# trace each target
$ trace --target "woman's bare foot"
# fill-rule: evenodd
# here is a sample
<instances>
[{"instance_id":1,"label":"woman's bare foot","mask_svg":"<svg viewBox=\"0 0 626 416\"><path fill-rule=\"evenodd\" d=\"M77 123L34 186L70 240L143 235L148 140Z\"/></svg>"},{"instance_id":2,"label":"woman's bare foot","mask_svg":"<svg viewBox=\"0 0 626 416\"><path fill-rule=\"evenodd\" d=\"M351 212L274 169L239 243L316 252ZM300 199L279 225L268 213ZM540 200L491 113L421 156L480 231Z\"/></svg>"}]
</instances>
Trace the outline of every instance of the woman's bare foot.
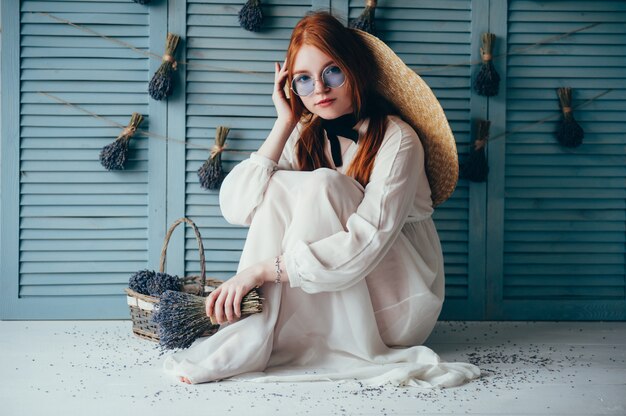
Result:
<instances>
[{"instance_id":1,"label":"woman's bare foot","mask_svg":"<svg viewBox=\"0 0 626 416\"><path fill-rule=\"evenodd\" d=\"M188 384L192 384L190 380L185 377L179 376L179 380Z\"/></svg>"}]
</instances>

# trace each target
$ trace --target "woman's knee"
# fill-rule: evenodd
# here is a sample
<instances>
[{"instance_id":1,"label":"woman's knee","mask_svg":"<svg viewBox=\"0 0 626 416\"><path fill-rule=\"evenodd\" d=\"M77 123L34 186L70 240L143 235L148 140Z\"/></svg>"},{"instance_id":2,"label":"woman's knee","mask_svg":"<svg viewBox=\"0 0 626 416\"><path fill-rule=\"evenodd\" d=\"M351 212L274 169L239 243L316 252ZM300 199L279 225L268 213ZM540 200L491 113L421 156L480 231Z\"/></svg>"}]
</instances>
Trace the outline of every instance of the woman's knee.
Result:
<instances>
[{"instance_id":1,"label":"woman's knee","mask_svg":"<svg viewBox=\"0 0 626 416\"><path fill-rule=\"evenodd\" d=\"M339 195L343 198L349 198L360 201L365 191L358 181L351 177L329 168L319 168L310 172L309 177L302 184L300 189L305 194L311 196L335 196Z\"/></svg>"},{"instance_id":2,"label":"woman's knee","mask_svg":"<svg viewBox=\"0 0 626 416\"><path fill-rule=\"evenodd\" d=\"M431 294L427 295L415 297L418 299L404 301L394 307L376 313L376 318L378 327L382 340L387 346L394 347L404 347L423 344L432 332L436 324L442 308L442 301Z\"/></svg>"}]
</instances>

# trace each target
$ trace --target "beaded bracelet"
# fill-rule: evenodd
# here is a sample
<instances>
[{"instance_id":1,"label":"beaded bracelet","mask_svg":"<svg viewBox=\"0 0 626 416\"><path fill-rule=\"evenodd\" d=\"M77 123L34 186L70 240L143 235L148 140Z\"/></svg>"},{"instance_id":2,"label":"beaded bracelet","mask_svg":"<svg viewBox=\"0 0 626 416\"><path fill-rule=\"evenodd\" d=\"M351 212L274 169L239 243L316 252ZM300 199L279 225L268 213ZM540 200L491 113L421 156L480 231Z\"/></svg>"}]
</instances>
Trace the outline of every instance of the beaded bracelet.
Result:
<instances>
[{"instance_id":1,"label":"beaded bracelet","mask_svg":"<svg viewBox=\"0 0 626 416\"><path fill-rule=\"evenodd\" d=\"M281 282L281 274L282 270L280 269L279 262L279 257L281 256L277 256L276 259L276 276L275 283L280 284Z\"/></svg>"}]
</instances>

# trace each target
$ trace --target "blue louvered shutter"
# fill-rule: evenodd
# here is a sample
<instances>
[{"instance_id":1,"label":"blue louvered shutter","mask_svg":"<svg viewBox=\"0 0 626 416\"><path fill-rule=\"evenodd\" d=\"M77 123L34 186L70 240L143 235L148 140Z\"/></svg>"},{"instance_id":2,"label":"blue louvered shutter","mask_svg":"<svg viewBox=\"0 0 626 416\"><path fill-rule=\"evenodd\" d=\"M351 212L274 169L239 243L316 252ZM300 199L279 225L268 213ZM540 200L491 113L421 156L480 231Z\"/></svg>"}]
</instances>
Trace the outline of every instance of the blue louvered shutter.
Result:
<instances>
[{"instance_id":1,"label":"blue louvered shutter","mask_svg":"<svg viewBox=\"0 0 626 416\"><path fill-rule=\"evenodd\" d=\"M47 92L126 126L134 110L146 116L141 128L149 129L147 87L149 64L147 57L38 13L43 12L80 24L144 50L149 48L149 9L127 1L108 2L22 1L20 14L19 114L19 220L19 242L18 299L12 299L17 304L11 314L24 318L45 318L50 319L128 316L123 290L131 273L146 266L148 225L148 139L138 136L132 139L126 171L108 172L99 163L100 148L116 139L121 130L80 111L40 95L38 91Z\"/></svg>"},{"instance_id":2,"label":"blue louvered shutter","mask_svg":"<svg viewBox=\"0 0 626 416\"><path fill-rule=\"evenodd\" d=\"M449 121L462 157L467 150L467 144L470 139L470 125L469 121L471 101L470 81L471 73L470 65L471 4L470 0L458 0L441 2L436 0L422 1L390 0L378 2L376 10L376 25L379 37L401 57L405 63L418 73L431 88L440 101ZM460 180L455 191L449 200L437 207L433 215L441 241L444 254L446 281L446 297L442 317L468 319L476 309L477 298L470 298L470 272L468 255L471 228L477 224L469 224L469 183L465 180ZM363 11L364 1L350 0L349 20L357 18Z\"/></svg>"},{"instance_id":3,"label":"blue louvered shutter","mask_svg":"<svg viewBox=\"0 0 626 416\"><path fill-rule=\"evenodd\" d=\"M244 1L169 0L165 5L143 6L128 0L27 1L2 3L2 187L0 233L0 310L2 319L32 319L129 318L123 290L131 273L145 267L156 269L166 228L177 218L187 215L199 225L203 238L209 276L225 279L234 275L248 229L227 224L220 213L217 192L200 189L196 172L209 155L217 125L231 126L228 147L245 153L225 152L223 158L226 172L260 146L272 127L276 115L271 99L274 61L283 60L293 26L308 10L330 7L342 17L356 18L363 9L361 0L263 1L266 20L263 33L250 33L239 27L236 16ZM506 138L488 143L490 175L486 185L460 180L454 195L434 213L445 256L446 298L441 319L626 319L625 283L626 199L625 85L626 4L615 1L384 0L379 2L376 15L381 37L433 88L451 122L461 161L467 156L472 118L492 118L492 136L508 131ZM147 85L160 61L41 15L42 11L83 25L142 50L162 54L167 30L181 35L180 60L175 94L166 101L156 102L147 95ZM100 149L115 139L121 130L41 95L37 91L48 92L126 126L134 110L145 115L141 128L175 140L165 141L136 135L131 142L130 160L125 171L108 173L97 160ZM500 95L492 98L479 97L470 89L481 31L498 32L501 49L511 55L494 60L504 77ZM533 126L528 125L559 112L556 87L574 87L574 106L610 88L612 92L574 113L585 132L584 144L578 149L560 148L553 136L556 118ZM194 233L188 228L172 235L166 266L171 273L197 274L200 268ZM555 42L517 54L513 51L594 22L601 24ZM263 71L259 74L234 73L239 70Z\"/></svg>"},{"instance_id":4,"label":"blue louvered shutter","mask_svg":"<svg viewBox=\"0 0 626 416\"><path fill-rule=\"evenodd\" d=\"M496 319L626 319L625 280L626 182L625 99L626 77L626 3L610 1L509 1L508 20L507 104L506 131L513 131L560 112L556 89L565 86L573 87L573 107L608 89L612 91L586 107L574 110L574 115L586 133L582 146L570 149L560 146L553 135L560 117L527 127L506 137L506 153L503 264L500 305ZM542 40L586 26L597 22L602 24L549 44L527 50L520 54L514 53Z\"/></svg>"},{"instance_id":5,"label":"blue louvered shutter","mask_svg":"<svg viewBox=\"0 0 626 416\"><path fill-rule=\"evenodd\" d=\"M208 276L224 280L235 274L247 232L247 228L229 224L223 217L219 205L217 190L204 190L199 185L197 170L209 156L209 148L214 145L216 127L220 124L231 128L226 144L230 148L244 153L224 152L222 156L224 170L227 174L234 166L259 148L269 133L277 116L271 97L274 79L274 61L283 62L293 27L312 6L307 2L279 1L263 2L264 23L262 32L249 32L240 27L236 15L244 3L237 1L193 1L187 1L187 41L186 58L190 63L186 69L186 108L185 133L188 143L185 156L185 213L199 226L204 242ZM198 274L200 268L197 244L191 229L185 232L185 269L188 275ZM252 74L235 72L239 70L260 72Z\"/></svg>"}]
</instances>

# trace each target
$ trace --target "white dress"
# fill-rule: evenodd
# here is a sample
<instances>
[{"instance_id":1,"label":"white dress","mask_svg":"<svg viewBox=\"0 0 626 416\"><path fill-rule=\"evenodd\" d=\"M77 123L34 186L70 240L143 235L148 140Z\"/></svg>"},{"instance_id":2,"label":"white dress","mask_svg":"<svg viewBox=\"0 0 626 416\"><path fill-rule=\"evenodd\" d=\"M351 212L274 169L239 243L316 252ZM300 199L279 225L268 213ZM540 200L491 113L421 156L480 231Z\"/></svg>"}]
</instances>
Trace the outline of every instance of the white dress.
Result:
<instances>
[{"instance_id":1,"label":"white dress","mask_svg":"<svg viewBox=\"0 0 626 416\"><path fill-rule=\"evenodd\" d=\"M193 384L226 379L256 382L335 380L341 382L357 380L366 385L400 385L432 388L457 386L480 376L480 369L471 363L446 363L432 350L422 345L436 324L444 299L444 265L440 242L432 217L430 190L425 173L423 148L415 131L398 116L389 116L389 124L375 161L370 181L365 188L345 173L358 148L352 140L340 136L343 166L317 169L311 172L298 170L293 151L301 129L300 123L288 139L278 163L255 152L232 169L222 183L219 198L223 215L229 223L250 226L237 272L282 253L290 283L265 283L259 290L264 300L264 311L223 325L215 335L197 339L189 348L166 356L163 366L167 374L187 377ZM363 119L355 126L361 136L366 130L369 119ZM326 137L326 153L331 163L330 143Z\"/></svg>"}]
</instances>

